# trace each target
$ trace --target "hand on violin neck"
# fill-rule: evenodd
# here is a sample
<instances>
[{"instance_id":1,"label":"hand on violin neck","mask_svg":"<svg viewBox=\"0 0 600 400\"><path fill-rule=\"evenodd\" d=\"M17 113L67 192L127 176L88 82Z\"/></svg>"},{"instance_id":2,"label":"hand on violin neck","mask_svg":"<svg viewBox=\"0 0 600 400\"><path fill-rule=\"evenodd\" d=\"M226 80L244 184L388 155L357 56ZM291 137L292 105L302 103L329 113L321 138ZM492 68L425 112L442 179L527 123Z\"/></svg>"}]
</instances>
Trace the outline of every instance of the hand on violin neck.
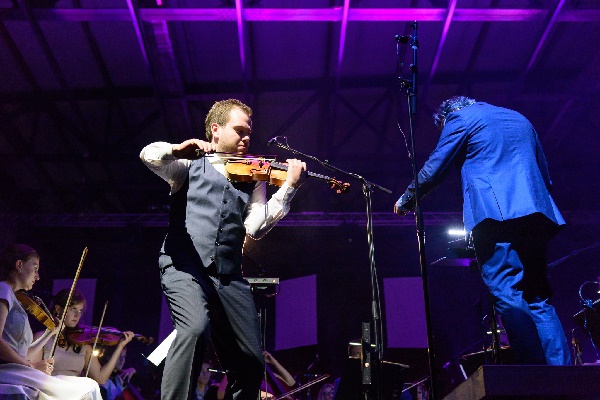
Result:
<instances>
[{"instance_id":1,"label":"hand on violin neck","mask_svg":"<svg viewBox=\"0 0 600 400\"><path fill-rule=\"evenodd\" d=\"M135 335L133 332L129 331L125 331L122 333L122 337L118 344L121 348L125 347L129 342L131 342Z\"/></svg>"},{"instance_id":2,"label":"hand on violin neck","mask_svg":"<svg viewBox=\"0 0 600 400\"><path fill-rule=\"evenodd\" d=\"M209 153L216 151L216 144L200 140L201 139L190 139L178 144L172 145L172 152L173 156L179 159L187 159L191 160L200 158L204 156L204 154Z\"/></svg>"},{"instance_id":3,"label":"hand on violin neck","mask_svg":"<svg viewBox=\"0 0 600 400\"><path fill-rule=\"evenodd\" d=\"M290 186L294 188L299 187L303 182L305 178L306 174L302 173L306 171L306 163L296 159L286 159L287 165L287 174L286 183Z\"/></svg>"}]
</instances>

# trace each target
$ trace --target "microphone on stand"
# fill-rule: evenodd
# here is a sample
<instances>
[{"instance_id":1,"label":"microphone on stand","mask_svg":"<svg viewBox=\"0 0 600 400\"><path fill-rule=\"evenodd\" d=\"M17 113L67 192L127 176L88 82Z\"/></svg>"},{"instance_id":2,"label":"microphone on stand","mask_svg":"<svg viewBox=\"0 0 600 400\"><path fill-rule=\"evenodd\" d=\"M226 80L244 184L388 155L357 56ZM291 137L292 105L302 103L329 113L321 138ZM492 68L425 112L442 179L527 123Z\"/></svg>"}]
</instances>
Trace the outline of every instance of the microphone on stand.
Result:
<instances>
[{"instance_id":1,"label":"microphone on stand","mask_svg":"<svg viewBox=\"0 0 600 400\"><path fill-rule=\"evenodd\" d=\"M395 40L401 44L405 44L409 42L410 36L408 35L395 35Z\"/></svg>"}]
</instances>

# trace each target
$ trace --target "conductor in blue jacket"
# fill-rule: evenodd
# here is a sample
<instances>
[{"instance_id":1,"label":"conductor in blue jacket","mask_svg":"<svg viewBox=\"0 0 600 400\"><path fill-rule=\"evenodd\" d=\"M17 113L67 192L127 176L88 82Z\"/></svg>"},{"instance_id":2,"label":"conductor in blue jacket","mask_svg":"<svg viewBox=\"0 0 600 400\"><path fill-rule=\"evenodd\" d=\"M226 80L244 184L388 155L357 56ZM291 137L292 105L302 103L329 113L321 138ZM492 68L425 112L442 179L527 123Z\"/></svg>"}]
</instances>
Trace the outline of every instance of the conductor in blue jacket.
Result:
<instances>
[{"instance_id":1,"label":"conductor in blue jacket","mask_svg":"<svg viewBox=\"0 0 600 400\"><path fill-rule=\"evenodd\" d=\"M517 112L458 95L443 102L434 115L434 122L442 131L436 147L418 174L420 197L425 196L441 183L453 164L460 170L463 196L463 214L465 230L471 232L478 262L481 268L483 280L494 297L496 308L502 319L517 364L570 365L570 353L564 331L551 301L552 294L547 277L547 243L562 227L565 223L550 194L552 184L549 176L547 163L536 130L525 117ZM400 215L405 215L414 208L414 181L395 204L394 211Z\"/></svg>"}]
</instances>

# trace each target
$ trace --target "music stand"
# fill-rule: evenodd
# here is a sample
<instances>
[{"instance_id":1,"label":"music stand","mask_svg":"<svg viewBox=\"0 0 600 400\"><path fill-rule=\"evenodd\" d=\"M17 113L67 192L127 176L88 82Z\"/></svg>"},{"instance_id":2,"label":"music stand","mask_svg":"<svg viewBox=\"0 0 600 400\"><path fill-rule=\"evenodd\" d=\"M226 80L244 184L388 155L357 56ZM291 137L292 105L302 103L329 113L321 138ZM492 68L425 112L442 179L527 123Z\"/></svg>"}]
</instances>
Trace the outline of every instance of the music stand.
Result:
<instances>
[{"instance_id":1,"label":"music stand","mask_svg":"<svg viewBox=\"0 0 600 400\"><path fill-rule=\"evenodd\" d=\"M583 309L576 313L573 317L578 326L582 328L590 338L595 348L600 350L600 299L593 302L591 308L589 305L585 305Z\"/></svg>"},{"instance_id":2,"label":"music stand","mask_svg":"<svg viewBox=\"0 0 600 400\"><path fill-rule=\"evenodd\" d=\"M381 368L372 368L373 374L372 376L374 385L363 385L362 381L361 360L357 358L348 358L344 364L341 377L335 395L334 400L360 400L364 399L363 390L366 387L371 396L378 386L377 384L379 377L377 371L381 371L382 377L382 399L391 400L396 400L401 398L404 383L404 370L408 368L407 365L385 361L381 361ZM373 362L378 362L373 358Z\"/></svg>"}]
</instances>

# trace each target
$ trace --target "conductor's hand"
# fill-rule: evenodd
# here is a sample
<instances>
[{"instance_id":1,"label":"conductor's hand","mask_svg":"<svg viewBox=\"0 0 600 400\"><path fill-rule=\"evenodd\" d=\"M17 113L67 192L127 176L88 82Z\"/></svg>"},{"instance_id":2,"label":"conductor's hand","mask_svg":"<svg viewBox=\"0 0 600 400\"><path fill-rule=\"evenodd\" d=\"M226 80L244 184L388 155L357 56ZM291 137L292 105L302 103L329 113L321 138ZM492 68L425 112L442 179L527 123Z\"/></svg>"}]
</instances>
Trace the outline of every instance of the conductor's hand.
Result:
<instances>
[{"instance_id":1,"label":"conductor's hand","mask_svg":"<svg viewBox=\"0 0 600 400\"><path fill-rule=\"evenodd\" d=\"M48 358L50 359L41 360L37 362L32 362L32 364L33 368L43 372L47 374L47 375L51 375L54 368L54 359L52 358Z\"/></svg>"},{"instance_id":2,"label":"conductor's hand","mask_svg":"<svg viewBox=\"0 0 600 400\"><path fill-rule=\"evenodd\" d=\"M414 198L414 192L408 189L397 201L394 206L394 211L397 215L404 216L408 214L413 209L415 205Z\"/></svg>"},{"instance_id":3,"label":"conductor's hand","mask_svg":"<svg viewBox=\"0 0 600 400\"><path fill-rule=\"evenodd\" d=\"M411 211L408 209L404 208L397 203L394 206L394 213L395 213L400 216L406 216Z\"/></svg>"},{"instance_id":4,"label":"conductor's hand","mask_svg":"<svg viewBox=\"0 0 600 400\"><path fill-rule=\"evenodd\" d=\"M176 158L183 159L189 159L191 160L200 158L204 156L204 154L216 151L216 145L208 142L197 139L190 139L178 144L172 145L172 153Z\"/></svg>"},{"instance_id":5,"label":"conductor's hand","mask_svg":"<svg viewBox=\"0 0 600 400\"><path fill-rule=\"evenodd\" d=\"M288 159L286 161L288 165L287 176L286 183L290 186L295 188L300 186L304 179L305 174L302 173L306 170L306 163L296 159Z\"/></svg>"}]
</instances>

